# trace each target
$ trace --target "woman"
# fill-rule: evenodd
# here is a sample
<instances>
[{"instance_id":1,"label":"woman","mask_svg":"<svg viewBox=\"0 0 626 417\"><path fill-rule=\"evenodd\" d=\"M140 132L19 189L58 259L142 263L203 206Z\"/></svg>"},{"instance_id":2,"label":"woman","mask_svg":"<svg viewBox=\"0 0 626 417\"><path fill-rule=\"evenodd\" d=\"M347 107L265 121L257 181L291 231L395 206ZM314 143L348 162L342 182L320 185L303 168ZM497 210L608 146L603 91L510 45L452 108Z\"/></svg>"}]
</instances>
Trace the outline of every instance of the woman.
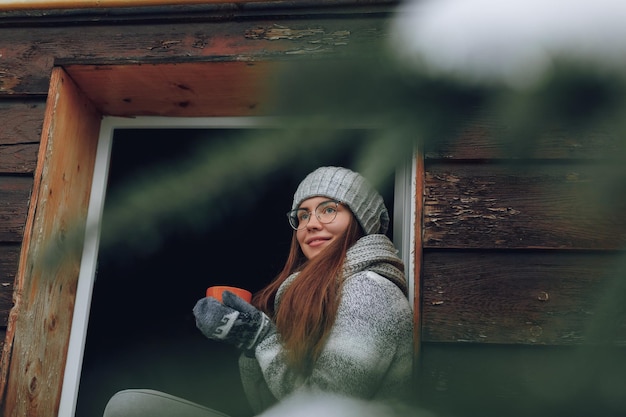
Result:
<instances>
[{"instance_id":1,"label":"woman","mask_svg":"<svg viewBox=\"0 0 626 417\"><path fill-rule=\"evenodd\" d=\"M288 218L294 231L290 251L282 272L248 304L230 292L223 295L223 304L211 297L200 299L194 308L197 327L209 338L231 343L243 351L239 363L244 390L254 411L261 412L276 402L296 393L331 393L355 398L385 400L398 396L408 388L412 372L412 312L406 296L407 289L402 264L392 243L385 235L389 222L389 216L382 198L361 175L342 167L322 167L309 174L298 186Z\"/></svg>"}]
</instances>

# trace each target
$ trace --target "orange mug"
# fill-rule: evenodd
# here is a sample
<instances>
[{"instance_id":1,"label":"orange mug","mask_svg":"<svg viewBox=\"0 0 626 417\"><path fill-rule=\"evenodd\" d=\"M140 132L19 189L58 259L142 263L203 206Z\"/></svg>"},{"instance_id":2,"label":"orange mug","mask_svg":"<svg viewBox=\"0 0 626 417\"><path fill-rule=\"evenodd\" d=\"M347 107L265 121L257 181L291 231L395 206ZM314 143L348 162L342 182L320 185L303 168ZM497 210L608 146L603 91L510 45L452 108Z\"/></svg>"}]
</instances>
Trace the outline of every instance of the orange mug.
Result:
<instances>
[{"instance_id":1,"label":"orange mug","mask_svg":"<svg viewBox=\"0 0 626 417\"><path fill-rule=\"evenodd\" d=\"M252 292L237 287L227 286L212 286L206 289L206 297L215 297L218 301L222 302L222 293L225 291L229 291L233 293L241 298L250 304L252 297Z\"/></svg>"}]
</instances>

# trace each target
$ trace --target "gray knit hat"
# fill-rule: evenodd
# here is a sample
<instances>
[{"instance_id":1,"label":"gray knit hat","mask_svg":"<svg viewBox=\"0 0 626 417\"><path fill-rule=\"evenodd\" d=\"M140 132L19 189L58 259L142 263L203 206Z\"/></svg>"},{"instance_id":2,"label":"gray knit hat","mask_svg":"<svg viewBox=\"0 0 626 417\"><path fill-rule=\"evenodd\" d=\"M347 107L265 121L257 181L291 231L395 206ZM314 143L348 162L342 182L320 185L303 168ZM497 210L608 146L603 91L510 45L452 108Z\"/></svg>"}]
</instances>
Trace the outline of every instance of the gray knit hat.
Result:
<instances>
[{"instance_id":1,"label":"gray knit hat","mask_svg":"<svg viewBox=\"0 0 626 417\"><path fill-rule=\"evenodd\" d=\"M312 197L325 196L339 201L347 205L356 218L366 234L385 234L389 224L389 215L381 196L369 183L363 176L346 168L329 166L318 168L307 176L299 185L294 195L292 209L296 209L305 200Z\"/></svg>"}]
</instances>

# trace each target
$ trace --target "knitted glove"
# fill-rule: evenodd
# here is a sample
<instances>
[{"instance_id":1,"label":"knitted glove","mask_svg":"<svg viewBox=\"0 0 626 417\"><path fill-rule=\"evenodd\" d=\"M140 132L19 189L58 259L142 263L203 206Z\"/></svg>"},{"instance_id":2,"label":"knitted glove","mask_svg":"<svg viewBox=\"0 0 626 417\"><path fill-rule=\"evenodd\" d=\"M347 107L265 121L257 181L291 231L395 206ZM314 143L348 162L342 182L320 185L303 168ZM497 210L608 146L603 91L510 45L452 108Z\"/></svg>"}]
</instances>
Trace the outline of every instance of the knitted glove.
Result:
<instances>
[{"instance_id":1,"label":"knitted glove","mask_svg":"<svg viewBox=\"0 0 626 417\"><path fill-rule=\"evenodd\" d=\"M275 331L275 326L267 316L253 306L231 292L225 291L222 295L224 305L212 297L203 298L197 302L193 310L196 321L196 325L207 338L218 340L233 344L238 348L244 350L247 355L251 355L258 344Z\"/></svg>"}]
</instances>

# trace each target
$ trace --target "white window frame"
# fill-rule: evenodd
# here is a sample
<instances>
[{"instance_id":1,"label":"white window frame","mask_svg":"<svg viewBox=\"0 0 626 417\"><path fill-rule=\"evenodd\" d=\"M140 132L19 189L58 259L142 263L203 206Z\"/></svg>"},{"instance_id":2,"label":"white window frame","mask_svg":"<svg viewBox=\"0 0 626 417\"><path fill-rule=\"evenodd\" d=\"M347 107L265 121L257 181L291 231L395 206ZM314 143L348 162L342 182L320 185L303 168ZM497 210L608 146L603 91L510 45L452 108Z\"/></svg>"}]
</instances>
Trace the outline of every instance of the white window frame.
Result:
<instances>
[{"instance_id":1,"label":"white window frame","mask_svg":"<svg viewBox=\"0 0 626 417\"><path fill-rule=\"evenodd\" d=\"M130 118L107 116L102 119L100 130L87 218L87 224L78 282L71 330L59 409L58 417L71 417L75 416L92 297L95 278L101 226L113 138L116 130L125 129L183 128L188 129L253 128L279 126L277 119L262 117L174 117L144 116ZM394 242L405 265L409 291L409 302L414 306L414 264L415 196L415 175L416 169L415 158L413 157L397 169L394 188L394 227L393 232Z\"/></svg>"}]
</instances>

